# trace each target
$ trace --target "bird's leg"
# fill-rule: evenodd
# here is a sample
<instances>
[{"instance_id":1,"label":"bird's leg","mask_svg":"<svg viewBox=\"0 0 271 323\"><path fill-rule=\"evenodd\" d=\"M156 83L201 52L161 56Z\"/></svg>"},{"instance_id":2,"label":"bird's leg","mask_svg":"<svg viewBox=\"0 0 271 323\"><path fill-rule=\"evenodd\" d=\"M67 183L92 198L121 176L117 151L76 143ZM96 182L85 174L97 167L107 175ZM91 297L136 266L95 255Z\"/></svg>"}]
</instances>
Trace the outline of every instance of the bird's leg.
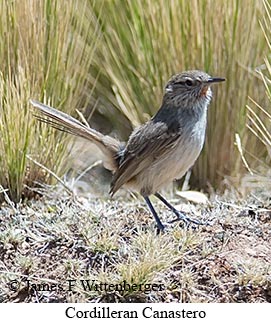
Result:
<instances>
[{"instance_id":1,"label":"bird's leg","mask_svg":"<svg viewBox=\"0 0 271 323\"><path fill-rule=\"evenodd\" d=\"M154 195L163 203L177 216L177 218L172 220L172 221L168 222L171 223L182 220L183 221L186 223L193 223L198 225L202 224L200 221L189 218L184 212L178 210L173 206L159 193L155 193Z\"/></svg>"},{"instance_id":2,"label":"bird's leg","mask_svg":"<svg viewBox=\"0 0 271 323\"><path fill-rule=\"evenodd\" d=\"M157 214L157 213L154 208L149 198L150 197L144 197L145 201L149 208L156 221L158 228L160 231L164 231L165 228Z\"/></svg>"}]
</instances>

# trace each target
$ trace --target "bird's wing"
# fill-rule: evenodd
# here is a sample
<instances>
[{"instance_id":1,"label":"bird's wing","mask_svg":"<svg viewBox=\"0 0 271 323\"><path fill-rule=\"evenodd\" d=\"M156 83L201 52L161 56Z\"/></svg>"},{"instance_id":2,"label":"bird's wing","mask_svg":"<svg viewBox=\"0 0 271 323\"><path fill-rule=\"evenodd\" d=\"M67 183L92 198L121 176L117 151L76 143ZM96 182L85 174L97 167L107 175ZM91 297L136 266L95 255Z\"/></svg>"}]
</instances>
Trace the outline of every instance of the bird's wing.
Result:
<instances>
[{"instance_id":1,"label":"bird's wing","mask_svg":"<svg viewBox=\"0 0 271 323\"><path fill-rule=\"evenodd\" d=\"M173 148L177 140L180 135L180 131L172 131L163 121L154 123L151 119L148 123L140 127L133 132L121 157L119 167L115 173L112 180L110 193L113 195L120 187L129 181L143 170L148 168L155 160L163 155L167 151ZM153 123L151 128L149 122Z\"/></svg>"}]
</instances>

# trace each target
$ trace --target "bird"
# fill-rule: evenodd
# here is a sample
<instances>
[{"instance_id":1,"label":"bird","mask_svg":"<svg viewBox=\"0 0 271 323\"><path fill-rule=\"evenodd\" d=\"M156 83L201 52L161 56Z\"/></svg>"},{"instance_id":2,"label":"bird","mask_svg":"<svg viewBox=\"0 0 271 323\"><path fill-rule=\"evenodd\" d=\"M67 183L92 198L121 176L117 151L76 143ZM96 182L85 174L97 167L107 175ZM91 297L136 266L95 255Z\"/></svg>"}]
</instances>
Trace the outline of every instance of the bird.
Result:
<instances>
[{"instance_id":1,"label":"bird","mask_svg":"<svg viewBox=\"0 0 271 323\"><path fill-rule=\"evenodd\" d=\"M198 220L189 218L184 212L179 211L158 192L176 179L181 179L194 164L198 157L204 145L207 120L207 110L212 98L211 85L225 81L223 77L212 77L205 72L198 70L190 70L173 75L166 84L160 108L152 118L132 131L126 144L113 137L100 133L67 114L38 101L29 100L33 107L40 112L38 119L60 130L86 139L95 144L101 151L103 155L103 166L112 172L112 179L109 193L112 197L121 187L139 192L145 201L155 220L159 231L164 231L165 226L161 221L150 199L152 194L168 207L176 216L176 220L182 220L186 223L201 224Z\"/></svg>"}]
</instances>

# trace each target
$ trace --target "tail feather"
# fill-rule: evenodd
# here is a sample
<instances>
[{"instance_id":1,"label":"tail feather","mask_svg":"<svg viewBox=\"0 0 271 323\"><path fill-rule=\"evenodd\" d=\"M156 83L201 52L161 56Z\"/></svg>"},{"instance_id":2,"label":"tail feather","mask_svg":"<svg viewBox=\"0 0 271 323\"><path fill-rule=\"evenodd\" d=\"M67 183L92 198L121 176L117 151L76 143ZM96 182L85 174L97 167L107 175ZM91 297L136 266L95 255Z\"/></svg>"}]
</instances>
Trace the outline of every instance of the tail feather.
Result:
<instances>
[{"instance_id":1,"label":"tail feather","mask_svg":"<svg viewBox=\"0 0 271 323\"><path fill-rule=\"evenodd\" d=\"M86 139L94 143L102 152L105 158L104 161L104 167L114 172L117 168L117 157L118 153L121 149L121 143L117 140L109 136L106 136L99 132L91 128L84 125L83 123L61 111L55 109L46 105L35 100L30 100L30 102L33 106L35 108L47 118L36 116L38 120L46 123L57 129Z\"/></svg>"}]
</instances>

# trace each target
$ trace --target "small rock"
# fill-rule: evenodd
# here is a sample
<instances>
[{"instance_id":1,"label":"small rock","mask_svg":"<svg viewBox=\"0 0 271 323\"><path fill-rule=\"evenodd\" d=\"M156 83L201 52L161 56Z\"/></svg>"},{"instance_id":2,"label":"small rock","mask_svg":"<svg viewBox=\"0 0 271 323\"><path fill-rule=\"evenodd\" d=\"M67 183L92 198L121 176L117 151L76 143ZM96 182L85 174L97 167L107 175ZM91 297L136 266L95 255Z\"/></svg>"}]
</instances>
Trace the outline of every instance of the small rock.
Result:
<instances>
[{"instance_id":1,"label":"small rock","mask_svg":"<svg viewBox=\"0 0 271 323\"><path fill-rule=\"evenodd\" d=\"M210 202L209 201L208 197L204 194L200 192L194 191L177 191L176 194L181 197L187 200L196 204L202 204L206 205Z\"/></svg>"}]
</instances>

